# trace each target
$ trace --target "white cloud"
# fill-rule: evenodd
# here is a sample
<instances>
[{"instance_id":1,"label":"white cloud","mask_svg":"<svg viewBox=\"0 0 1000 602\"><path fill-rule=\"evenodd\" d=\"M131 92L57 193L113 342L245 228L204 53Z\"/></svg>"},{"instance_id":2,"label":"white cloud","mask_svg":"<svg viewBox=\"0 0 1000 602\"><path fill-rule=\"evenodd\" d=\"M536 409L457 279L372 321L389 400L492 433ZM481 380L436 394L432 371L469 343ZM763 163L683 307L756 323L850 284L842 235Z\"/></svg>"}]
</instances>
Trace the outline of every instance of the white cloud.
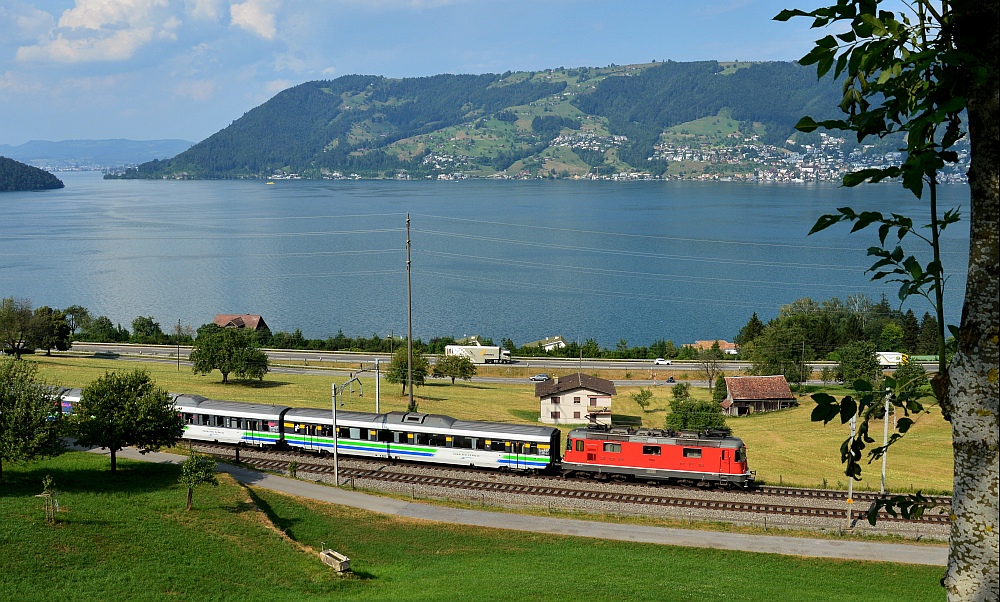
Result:
<instances>
[{"instance_id":1,"label":"white cloud","mask_svg":"<svg viewBox=\"0 0 1000 602\"><path fill-rule=\"evenodd\" d=\"M190 98L194 100L203 101L210 100L214 94L215 88L214 81L206 80L191 81L183 82L174 87L174 95Z\"/></svg>"},{"instance_id":2,"label":"white cloud","mask_svg":"<svg viewBox=\"0 0 1000 602\"><path fill-rule=\"evenodd\" d=\"M123 61L131 58L136 51L156 39L175 40L182 21L172 13L168 0L76 0L76 6L64 11L55 26L39 35L35 44L19 47L16 53L17 61L28 61L72 63L100 61Z\"/></svg>"},{"instance_id":3,"label":"white cloud","mask_svg":"<svg viewBox=\"0 0 1000 602\"><path fill-rule=\"evenodd\" d=\"M230 11L232 24L256 35L266 40L273 40L277 35L275 14L272 4L267 0L249 0L240 4L231 4Z\"/></svg>"},{"instance_id":4,"label":"white cloud","mask_svg":"<svg viewBox=\"0 0 1000 602\"><path fill-rule=\"evenodd\" d=\"M325 76L330 76L334 75L337 71L336 68L332 67L327 67L322 70L321 74Z\"/></svg>"},{"instance_id":5,"label":"white cloud","mask_svg":"<svg viewBox=\"0 0 1000 602\"><path fill-rule=\"evenodd\" d=\"M42 44L17 48L16 60L24 62L35 61L46 61L66 63L101 61L120 61L130 59L137 49L149 43L153 37L153 28L114 31L101 37L94 36L75 39L69 39L60 34Z\"/></svg>"},{"instance_id":6,"label":"white cloud","mask_svg":"<svg viewBox=\"0 0 1000 602\"><path fill-rule=\"evenodd\" d=\"M51 14L20 2L14 2L0 6L0 37L9 42L27 42L34 41L40 35L44 35L54 27L55 19Z\"/></svg>"},{"instance_id":7,"label":"white cloud","mask_svg":"<svg viewBox=\"0 0 1000 602\"><path fill-rule=\"evenodd\" d=\"M21 76L10 71L6 71L0 78L0 93L6 92L23 93L31 93L41 91L44 87L38 82L25 81Z\"/></svg>"},{"instance_id":8,"label":"white cloud","mask_svg":"<svg viewBox=\"0 0 1000 602\"><path fill-rule=\"evenodd\" d=\"M188 14L193 18L200 20L211 21L218 21L221 13L222 0L185 0Z\"/></svg>"}]
</instances>

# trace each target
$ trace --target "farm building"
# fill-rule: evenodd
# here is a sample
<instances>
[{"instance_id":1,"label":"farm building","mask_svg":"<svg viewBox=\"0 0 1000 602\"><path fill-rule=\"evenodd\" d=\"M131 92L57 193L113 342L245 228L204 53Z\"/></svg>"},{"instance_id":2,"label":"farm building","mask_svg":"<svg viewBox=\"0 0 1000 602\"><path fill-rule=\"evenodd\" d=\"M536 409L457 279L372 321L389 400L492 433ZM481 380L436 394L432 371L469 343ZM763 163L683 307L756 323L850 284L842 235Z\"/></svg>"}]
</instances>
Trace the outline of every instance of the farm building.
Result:
<instances>
[{"instance_id":1,"label":"farm building","mask_svg":"<svg viewBox=\"0 0 1000 602\"><path fill-rule=\"evenodd\" d=\"M602 424L611 424L611 397L617 393L613 382L586 374L578 373L538 383L535 387L535 395L540 398L540 421L551 424L585 424L592 421Z\"/></svg>"},{"instance_id":2,"label":"farm building","mask_svg":"<svg viewBox=\"0 0 1000 602\"><path fill-rule=\"evenodd\" d=\"M245 328L255 331L270 330L260 315L242 314L219 314L215 316L214 323L219 326L224 328L228 327L233 328Z\"/></svg>"},{"instance_id":3,"label":"farm building","mask_svg":"<svg viewBox=\"0 0 1000 602\"><path fill-rule=\"evenodd\" d=\"M733 416L741 416L750 413L774 411L795 406L797 402L784 376L780 375L773 376L757 376L725 377L728 392L726 397L721 403L724 413Z\"/></svg>"}]
</instances>

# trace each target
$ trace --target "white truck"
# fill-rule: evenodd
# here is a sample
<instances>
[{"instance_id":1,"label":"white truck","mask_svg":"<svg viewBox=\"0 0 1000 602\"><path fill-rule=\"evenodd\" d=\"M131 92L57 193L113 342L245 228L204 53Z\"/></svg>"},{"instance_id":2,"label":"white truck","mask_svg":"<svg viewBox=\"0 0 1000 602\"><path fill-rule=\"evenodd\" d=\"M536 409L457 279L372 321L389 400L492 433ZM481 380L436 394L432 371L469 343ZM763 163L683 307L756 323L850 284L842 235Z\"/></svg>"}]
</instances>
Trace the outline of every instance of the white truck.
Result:
<instances>
[{"instance_id":1,"label":"white truck","mask_svg":"<svg viewBox=\"0 0 1000 602\"><path fill-rule=\"evenodd\" d=\"M906 354L897 352L878 352L876 353L880 366L883 368L893 368L897 366L908 362L908 357Z\"/></svg>"},{"instance_id":2,"label":"white truck","mask_svg":"<svg viewBox=\"0 0 1000 602\"><path fill-rule=\"evenodd\" d=\"M474 364L492 364L501 363L506 364L511 362L511 357L509 351L498 346L486 346L475 344L473 345L447 345L445 348L445 356L452 356L466 357Z\"/></svg>"}]
</instances>

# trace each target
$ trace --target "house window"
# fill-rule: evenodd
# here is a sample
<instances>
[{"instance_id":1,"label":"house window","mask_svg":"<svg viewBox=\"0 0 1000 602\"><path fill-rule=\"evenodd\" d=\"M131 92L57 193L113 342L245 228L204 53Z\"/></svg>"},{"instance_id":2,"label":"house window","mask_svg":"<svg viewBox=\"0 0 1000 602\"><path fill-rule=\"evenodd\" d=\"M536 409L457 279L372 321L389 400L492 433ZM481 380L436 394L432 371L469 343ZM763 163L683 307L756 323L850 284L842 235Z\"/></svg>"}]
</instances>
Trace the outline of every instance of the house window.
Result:
<instances>
[{"instance_id":1,"label":"house window","mask_svg":"<svg viewBox=\"0 0 1000 602\"><path fill-rule=\"evenodd\" d=\"M560 417L560 412L556 411L554 411L550 413L550 418L555 419L559 419Z\"/></svg>"},{"instance_id":2,"label":"house window","mask_svg":"<svg viewBox=\"0 0 1000 602\"><path fill-rule=\"evenodd\" d=\"M596 397L590 397L589 399L589 403L591 407L596 407L598 398Z\"/></svg>"},{"instance_id":3,"label":"house window","mask_svg":"<svg viewBox=\"0 0 1000 602\"><path fill-rule=\"evenodd\" d=\"M574 397L574 404L580 404L581 402L581 397Z\"/></svg>"},{"instance_id":4,"label":"house window","mask_svg":"<svg viewBox=\"0 0 1000 602\"><path fill-rule=\"evenodd\" d=\"M577 411L573 414L574 419L578 419L581 418L581 412Z\"/></svg>"},{"instance_id":5,"label":"house window","mask_svg":"<svg viewBox=\"0 0 1000 602\"><path fill-rule=\"evenodd\" d=\"M702 458L702 450L699 448L683 448L683 457L688 458Z\"/></svg>"},{"instance_id":6,"label":"house window","mask_svg":"<svg viewBox=\"0 0 1000 602\"><path fill-rule=\"evenodd\" d=\"M558 396L555 396L551 397L551 403L554 404L559 404L560 402L560 397Z\"/></svg>"},{"instance_id":7,"label":"house window","mask_svg":"<svg viewBox=\"0 0 1000 602\"><path fill-rule=\"evenodd\" d=\"M616 453L621 453L621 443L613 443L605 442L603 445L603 451L607 452Z\"/></svg>"}]
</instances>

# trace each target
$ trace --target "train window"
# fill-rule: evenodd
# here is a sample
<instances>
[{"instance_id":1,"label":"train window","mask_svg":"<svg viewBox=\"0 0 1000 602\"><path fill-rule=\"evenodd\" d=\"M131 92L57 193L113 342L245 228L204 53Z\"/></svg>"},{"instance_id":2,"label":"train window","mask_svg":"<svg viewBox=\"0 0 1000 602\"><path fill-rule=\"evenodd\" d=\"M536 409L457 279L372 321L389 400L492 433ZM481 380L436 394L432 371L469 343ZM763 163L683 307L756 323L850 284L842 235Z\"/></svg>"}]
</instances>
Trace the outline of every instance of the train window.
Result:
<instances>
[{"instance_id":1,"label":"train window","mask_svg":"<svg viewBox=\"0 0 1000 602\"><path fill-rule=\"evenodd\" d=\"M471 441L473 441L473 448L479 450L483 450L487 449L486 444L486 440L481 438L475 438Z\"/></svg>"},{"instance_id":2,"label":"train window","mask_svg":"<svg viewBox=\"0 0 1000 602\"><path fill-rule=\"evenodd\" d=\"M683 448L683 457L688 458L702 458L702 450L699 448Z\"/></svg>"},{"instance_id":3,"label":"train window","mask_svg":"<svg viewBox=\"0 0 1000 602\"><path fill-rule=\"evenodd\" d=\"M505 450L505 442L496 440L489 441L490 445L489 450L499 452Z\"/></svg>"},{"instance_id":4,"label":"train window","mask_svg":"<svg viewBox=\"0 0 1000 602\"><path fill-rule=\"evenodd\" d=\"M348 430L349 432L348 437L351 439L361 439L361 429L357 428L349 428Z\"/></svg>"},{"instance_id":5,"label":"train window","mask_svg":"<svg viewBox=\"0 0 1000 602\"><path fill-rule=\"evenodd\" d=\"M533 455L537 455L539 452L538 446L535 442L530 444L525 444L525 449L524 453Z\"/></svg>"},{"instance_id":6,"label":"train window","mask_svg":"<svg viewBox=\"0 0 1000 602\"><path fill-rule=\"evenodd\" d=\"M279 425L277 421L268 421L267 423L268 431L272 433L276 433L279 432Z\"/></svg>"},{"instance_id":7,"label":"train window","mask_svg":"<svg viewBox=\"0 0 1000 602\"><path fill-rule=\"evenodd\" d=\"M454 448L467 449L473 449L473 440L467 437L461 436L455 436L453 439L452 445Z\"/></svg>"},{"instance_id":8,"label":"train window","mask_svg":"<svg viewBox=\"0 0 1000 602\"><path fill-rule=\"evenodd\" d=\"M350 438L350 433L351 429L348 427L337 427L338 438L342 438L346 439Z\"/></svg>"},{"instance_id":9,"label":"train window","mask_svg":"<svg viewBox=\"0 0 1000 602\"><path fill-rule=\"evenodd\" d=\"M427 445L429 442L429 438L428 434L424 433L415 433L414 442L418 445Z\"/></svg>"},{"instance_id":10,"label":"train window","mask_svg":"<svg viewBox=\"0 0 1000 602\"><path fill-rule=\"evenodd\" d=\"M661 455L661 447L656 445L644 445L641 452L645 455L655 455L657 456Z\"/></svg>"},{"instance_id":11,"label":"train window","mask_svg":"<svg viewBox=\"0 0 1000 602\"><path fill-rule=\"evenodd\" d=\"M746 457L746 452L745 448L738 448L735 453L735 462L744 462Z\"/></svg>"},{"instance_id":12,"label":"train window","mask_svg":"<svg viewBox=\"0 0 1000 602\"><path fill-rule=\"evenodd\" d=\"M229 416L224 418L225 428L232 428L231 425L232 420Z\"/></svg>"},{"instance_id":13,"label":"train window","mask_svg":"<svg viewBox=\"0 0 1000 602\"><path fill-rule=\"evenodd\" d=\"M583 439L580 439L576 440L576 451L583 452L585 447L585 442Z\"/></svg>"},{"instance_id":14,"label":"train window","mask_svg":"<svg viewBox=\"0 0 1000 602\"><path fill-rule=\"evenodd\" d=\"M441 447L446 447L447 445L446 436L442 434L429 434L427 436L429 444L434 446Z\"/></svg>"},{"instance_id":15,"label":"train window","mask_svg":"<svg viewBox=\"0 0 1000 602\"><path fill-rule=\"evenodd\" d=\"M192 424L193 419L192 414L188 413L182 413L183 421L187 424Z\"/></svg>"},{"instance_id":16,"label":"train window","mask_svg":"<svg viewBox=\"0 0 1000 602\"><path fill-rule=\"evenodd\" d=\"M603 445L603 451L607 452L616 453L621 453L621 443L615 443L605 442Z\"/></svg>"},{"instance_id":17,"label":"train window","mask_svg":"<svg viewBox=\"0 0 1000 602\"><path fill-rule=\"evenodd\" d=\"M207 415L198 415L198 417L197 424L200 425L204 426L208 426L209 422L209 416Z\"/></svg>"}]
</instances>

